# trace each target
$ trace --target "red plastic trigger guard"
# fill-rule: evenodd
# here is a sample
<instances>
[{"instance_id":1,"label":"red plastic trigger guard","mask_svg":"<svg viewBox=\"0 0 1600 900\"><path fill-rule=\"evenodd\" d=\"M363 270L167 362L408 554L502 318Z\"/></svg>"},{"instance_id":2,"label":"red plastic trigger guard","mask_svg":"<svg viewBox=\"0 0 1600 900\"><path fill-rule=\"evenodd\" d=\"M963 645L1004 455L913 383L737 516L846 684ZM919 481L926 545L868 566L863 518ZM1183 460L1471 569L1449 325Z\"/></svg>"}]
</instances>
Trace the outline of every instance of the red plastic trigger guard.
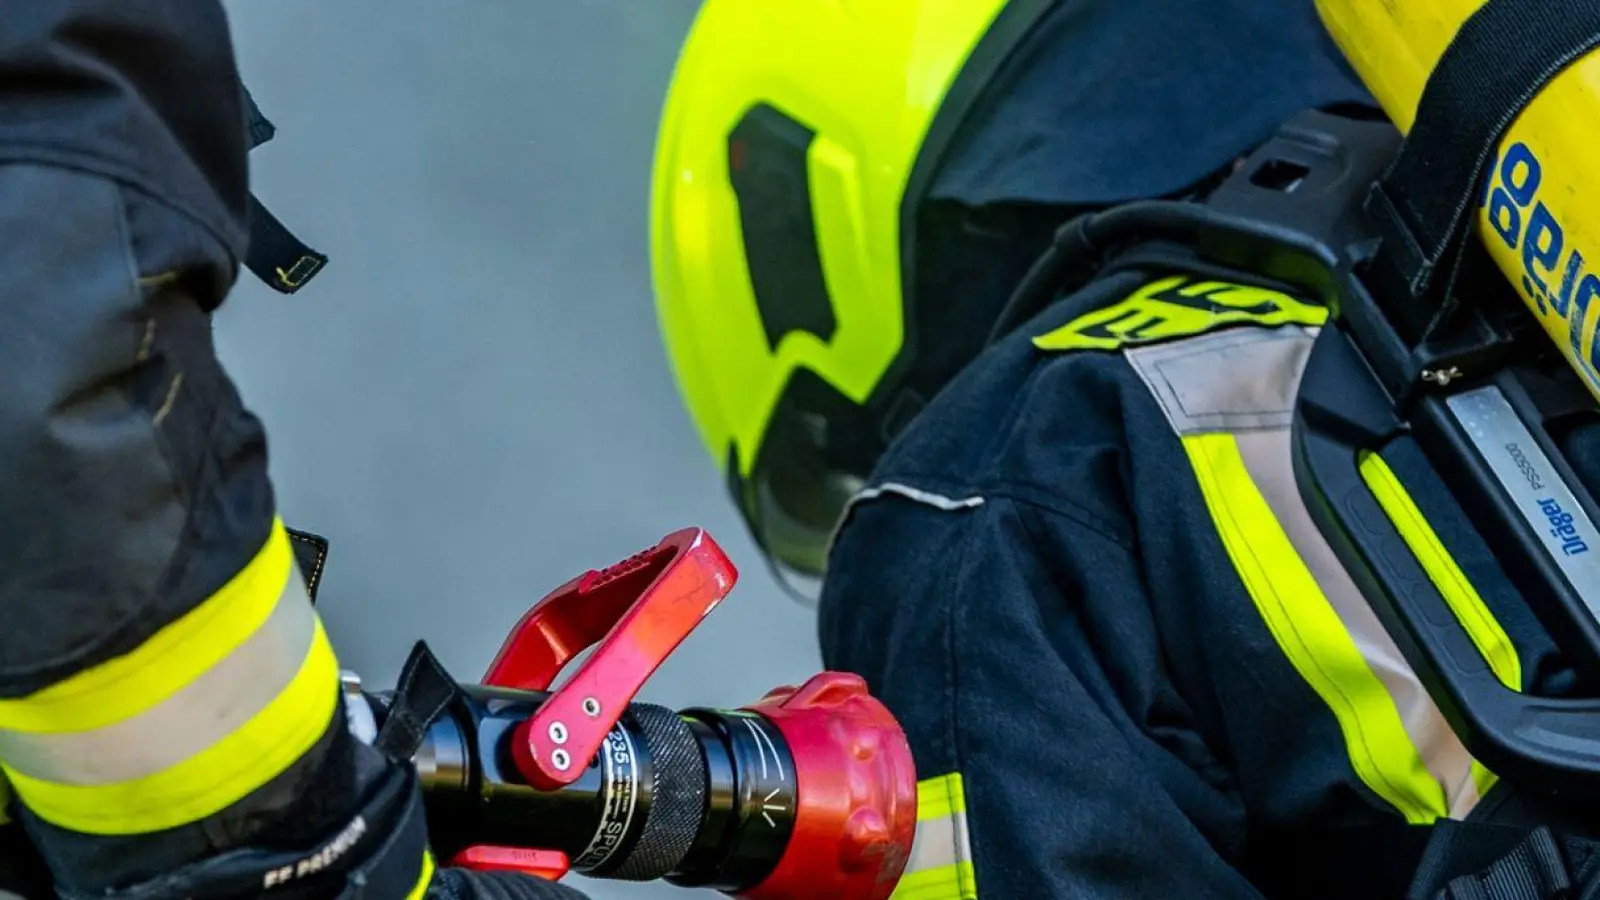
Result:
<instances>
[{"instance_id":1,"label":"red plastic trigger guard","mask_svg":"<svg viewBox=\"0 0 1600 900\"><path fill-rule=\"evenodd\" d=\"M547 691L564 666L586 649L597 644L595 651L513 736L512 753L523 776L536 788L552 791L577 780L635 695L657 668L730 592L738 573L716 542L701 528L686 528L668 535L656 546L606 569L591 571L559 587L532 607L513 629L488 669L484 684L529 691Z\"/></svg>"}]
</instances>

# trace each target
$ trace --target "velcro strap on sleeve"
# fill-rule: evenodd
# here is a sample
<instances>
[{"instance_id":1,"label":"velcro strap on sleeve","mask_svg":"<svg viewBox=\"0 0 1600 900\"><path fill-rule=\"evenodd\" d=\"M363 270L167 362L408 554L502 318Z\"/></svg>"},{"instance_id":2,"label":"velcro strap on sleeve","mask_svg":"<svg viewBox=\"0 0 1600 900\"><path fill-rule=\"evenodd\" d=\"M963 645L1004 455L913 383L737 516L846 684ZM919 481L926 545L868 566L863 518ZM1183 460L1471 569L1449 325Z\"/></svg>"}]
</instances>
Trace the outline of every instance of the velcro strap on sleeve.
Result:
<instances>
[{"instance_id":1,"label":"velcro strap on sleeve","mask_svg":"<svg viewBox=\"0 0 1600 900\"><path fill-rule=\"evenodd\" d=\"M252 194L250 198L249 214L250 236L245 265L258 279L280 293L293 294L319 273L328 261L327 256L313 249L298 238L285 226ZM273 139L277 128L265 116L248 90L241 84L246 116L246 123L251 151Z\"/></svg>"},{"instance_id":2,"label":"velcro strap on sleeve","mask_svg":"<svg viewBox=\"0 0 1600 900\"><path fill-rule=\"evenodd\" d=\"M264 115L246 87L241 84L245 105L248 132L250 141L250 148L253 149L271 140L276 135L276 128Z\"/></svg>"},{"instance_id":3,"label":"velcro strap on sleeve","mask_svg":"<svg viewBox=\"0 0 1600 900\"><path fill-rule=\"evenodd\" d=\"M250 230L249 247L245 262L248 269L268 286L281 293L292 294L298 291L327 265L328 257L305 244L290 231L252 195L250 199Z\"/></svg>"},{"instance_id":4,"label":"velcro strap on sleeve","mask_svg":"<svg viewBox=\"0 0 1600 900\"><path fill-rule=\"evenodd\" d=\"M316 601L329 549L329 541L324 537L311 533L290 528L286 530L297 563L303 576L307 592L314 605Z\"/></svg>"}]
</instances>

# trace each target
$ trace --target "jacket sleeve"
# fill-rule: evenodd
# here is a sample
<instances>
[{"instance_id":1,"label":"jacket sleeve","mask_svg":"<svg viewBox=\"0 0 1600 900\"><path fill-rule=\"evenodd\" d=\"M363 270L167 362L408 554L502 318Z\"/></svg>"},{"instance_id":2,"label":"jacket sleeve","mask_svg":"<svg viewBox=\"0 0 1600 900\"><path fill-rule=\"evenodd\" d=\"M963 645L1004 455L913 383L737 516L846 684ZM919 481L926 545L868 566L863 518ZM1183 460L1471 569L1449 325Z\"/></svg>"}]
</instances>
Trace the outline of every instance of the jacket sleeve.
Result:
<instances>
[{"instance_id":1,"label":"jacket sleeve","mask_svg":"<svg viewBox=\"0 0 1600 900\"><path fill-rule=\"evenodd\" d=\"M908 729L921 781L917 846L900 891L923 900L1024 897L1036 898L1257 897L1257 892L1231 864L1229 848L1242 842L1243 811L1209 752L1185 726L1178 693L1160 677L1161 657L1138 574L1135 549L1111 530L1042 496L1003 492L932 504L912 499L943 496L938 485L918 485L919 491L885 494L854 509L835 546L821 604L821 637L827 666L861 673ZM1143 668L1159 675L1141 683L1116 683L1107 669Z\"/></svg>"},{"instance_id":2,"label":"jacket sleeve","mask_svg":"<svg viewBox=\"0 0 1600 900\"><path fill-rule=\"evenodd\" d=\"M463 872L435 879L414 771L351 738L344 719L335 651L310 600L277 510L268 472L265 434L215 357L209 314L233 284L247 227L245 108L223 12L216 0L41 0L13 5L0 23L0 339L0 619L0 766L18 817L65 897L271 896L270 887L294 885L298 896L335 895L357 874L377 896L421 897L436 879L446 896L473 897L480 881L497 896L578 896L528 879L481 879Z\"/></svg>"}]
</instances>

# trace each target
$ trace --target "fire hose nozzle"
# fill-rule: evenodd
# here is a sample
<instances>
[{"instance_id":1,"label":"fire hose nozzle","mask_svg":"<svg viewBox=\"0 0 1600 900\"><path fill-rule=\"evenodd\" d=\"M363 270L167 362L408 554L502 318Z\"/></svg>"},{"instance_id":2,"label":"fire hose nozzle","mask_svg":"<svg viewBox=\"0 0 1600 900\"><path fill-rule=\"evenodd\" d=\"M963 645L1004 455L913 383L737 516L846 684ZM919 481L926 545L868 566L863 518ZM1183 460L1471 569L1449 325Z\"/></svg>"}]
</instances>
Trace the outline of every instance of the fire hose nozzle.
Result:
<instances>
[{"instance_id":1,"label":"fire hose nozzle","mask_svg":"<svg viewBox=\"0 0 1600 900\"><path fill-rule=\"evenodd\" d=\"M611 567L575 578L534 605L513 630L480 685L468 688L453 717L434 723L426 752L434 773L424 786L440 822L453 822L453 864L479 869L513 870L557 880L570 869L597 877L652 878L759 900L828 896L849 900L884 900L894 891L910 857L917 816L916 774L908 741L894 717L856 675L827 671L738 710L695 709L676 712L632 702L647 678L730 591L738 574L718 545L700 528L676 531L654 547ZM552 688L563 668L592 646L593 652L562 685Z\"/></svg>"},{"instance_id":2,"label":"fire hose nozzle","mask_svg":"<svg viewBox=\"0 0 1600 900\"><path fill-rule=\"evenodd\" d=\"M910 747L900 725L885 706L869 694L865 682L857 675L825 671L800 686L777 688L748 709L763 716L780 730L793 755L800 801L788 849L766 880L738 896L759 900L784 900L828 896L883 900L891 895L909 859L917 817L916 775Z\"/></svg>"}]
</instances>

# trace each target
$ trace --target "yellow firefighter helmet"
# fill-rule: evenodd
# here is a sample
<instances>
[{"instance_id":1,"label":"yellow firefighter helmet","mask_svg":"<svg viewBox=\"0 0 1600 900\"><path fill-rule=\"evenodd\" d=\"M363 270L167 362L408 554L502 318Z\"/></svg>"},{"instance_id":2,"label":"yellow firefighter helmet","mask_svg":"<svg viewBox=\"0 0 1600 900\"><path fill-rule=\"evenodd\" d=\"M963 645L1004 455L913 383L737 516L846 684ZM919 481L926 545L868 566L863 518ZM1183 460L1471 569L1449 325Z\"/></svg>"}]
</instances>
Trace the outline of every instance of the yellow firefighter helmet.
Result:
<instances>
[{"instance_id":1,"label":"yellow firefighter helmet","mask_svg":"<svg viewBox=\"0 0 1600 900\"><path fill-rule=\"evenodd\" d=\"M802 573L819 575L838 516L891 438L937 386L911 377L920 345L909 224L957 124L1021 38L1052 3L1046 0L706 0L678 60L658 138L652 201L653 277L660 324L681 392L759 545L777 561Z\"/></svg>"}]
</instances>

